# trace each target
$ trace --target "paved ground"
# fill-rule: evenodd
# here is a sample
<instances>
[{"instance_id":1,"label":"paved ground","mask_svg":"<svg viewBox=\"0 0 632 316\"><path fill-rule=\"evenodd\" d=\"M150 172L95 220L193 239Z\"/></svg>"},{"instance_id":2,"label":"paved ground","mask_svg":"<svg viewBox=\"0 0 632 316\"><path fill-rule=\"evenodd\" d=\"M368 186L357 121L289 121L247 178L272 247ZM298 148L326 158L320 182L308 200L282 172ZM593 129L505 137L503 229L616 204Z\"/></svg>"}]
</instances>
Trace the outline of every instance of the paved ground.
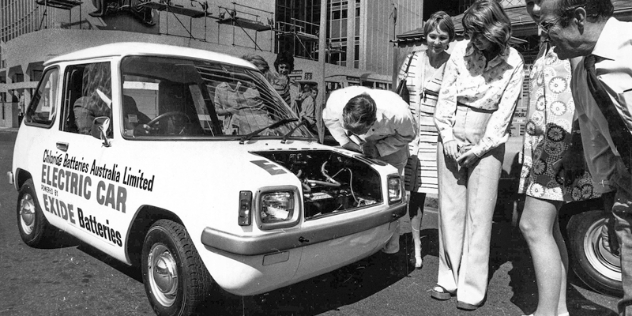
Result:
<instances>
[{"instance_id":1,"label":"paved ground","mask_svg":"<svg viewBox=\"0 0 632 316\"><path fill-rule=\"evenodd\" d=\"M440 302L430 298L428 291L436 281L437 261L437 232L430 221L424 221L423 240L424 268L416 271L405 265L412 247L409 229L405 229L400 242L402 249L399 254L392 256L377 254L359 262L327 274L263 295L241 298L225 294L218 297L219 302L209 310L209 315L387 315L518 315L532 313L537 303L533 270L528 250L520 234L508 223L496 223L493 228L489 291L487 304L475 312L458 311L455 300ZM15 214L17 191L6 182L5 172L10 170L15 131L0 128L0 232L0 316L9 315L153 315L138 270L120 264L90 247L63 234L57 236L57 244L49 249L33 249L23 244L17 231ZM568 304L572 316L593 315L615 315L616 299L590 291L571 275L568 293Z\"/></svg>"}]
</instances>

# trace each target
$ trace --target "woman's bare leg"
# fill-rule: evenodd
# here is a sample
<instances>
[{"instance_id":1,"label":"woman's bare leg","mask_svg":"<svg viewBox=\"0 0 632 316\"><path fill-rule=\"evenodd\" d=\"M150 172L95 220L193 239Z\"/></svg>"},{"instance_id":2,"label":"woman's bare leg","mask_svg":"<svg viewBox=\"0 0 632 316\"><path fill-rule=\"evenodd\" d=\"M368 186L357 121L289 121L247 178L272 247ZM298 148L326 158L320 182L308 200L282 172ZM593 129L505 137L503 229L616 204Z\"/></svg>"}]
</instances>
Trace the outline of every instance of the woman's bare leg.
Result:
<instances>
[{"instance_id":1,"label":"woman's bare leg","mask_svg":"<svg viewBox=\"0 0 632 316\"><path fill-rule=\"evenodd\" d=\"M528 244L533 259L538 291L538 307L533 315L542 316L557 316L559 311L566 309L565 294L566 284L566 271L563 258L567 253L561 254L559 242L555 235L559 232L559 225L557 220L559 207L563 205L561 201L542 200L527 196L523 213L519 226ZM563 288L564 294L560 295Z\"/></svg>"}]
</instances>

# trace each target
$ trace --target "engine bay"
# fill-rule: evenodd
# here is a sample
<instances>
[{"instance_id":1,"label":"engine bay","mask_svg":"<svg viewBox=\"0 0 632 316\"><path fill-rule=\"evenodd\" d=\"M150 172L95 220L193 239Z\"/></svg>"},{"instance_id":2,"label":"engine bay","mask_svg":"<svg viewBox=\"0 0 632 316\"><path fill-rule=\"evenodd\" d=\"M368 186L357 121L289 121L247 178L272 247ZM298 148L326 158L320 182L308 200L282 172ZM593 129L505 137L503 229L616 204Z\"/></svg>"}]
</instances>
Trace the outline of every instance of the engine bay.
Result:
<instances>
[{"instance_id":1,"label":"engine bay","mask_svg":"<svg viewBox=\"0 0 632 316\"><path fill-rule=\"evenodd\" d=\"M306 220L352 210L382 202L381 184L379 174L366 163L358 159L341 155L335 152L323 150L315 150L311 151L278 151L254 152L286 168L296 175L301 182L304 205L304 215Z\"/></svg>"}]
</instances>

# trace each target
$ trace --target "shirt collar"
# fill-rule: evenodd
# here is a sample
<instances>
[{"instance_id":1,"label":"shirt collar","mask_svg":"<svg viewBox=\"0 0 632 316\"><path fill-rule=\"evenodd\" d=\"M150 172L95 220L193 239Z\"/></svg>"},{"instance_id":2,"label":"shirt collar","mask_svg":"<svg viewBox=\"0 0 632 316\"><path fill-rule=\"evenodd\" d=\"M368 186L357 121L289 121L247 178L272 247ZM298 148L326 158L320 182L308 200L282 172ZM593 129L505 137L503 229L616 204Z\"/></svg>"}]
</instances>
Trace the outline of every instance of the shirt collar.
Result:
<instances>
[{"instance_id":1,"label":"shirt collar","mask_svg":"<svg viewBox=\"0 0 632 316\"><path fill-rule=\"evenodd\" d=\"M622 38L618 29L619 27L619 21L612 17L607 20L607 21L593 49L592 54L599 57L612 60L617 52Z\"/></svg>"}]
</instances>

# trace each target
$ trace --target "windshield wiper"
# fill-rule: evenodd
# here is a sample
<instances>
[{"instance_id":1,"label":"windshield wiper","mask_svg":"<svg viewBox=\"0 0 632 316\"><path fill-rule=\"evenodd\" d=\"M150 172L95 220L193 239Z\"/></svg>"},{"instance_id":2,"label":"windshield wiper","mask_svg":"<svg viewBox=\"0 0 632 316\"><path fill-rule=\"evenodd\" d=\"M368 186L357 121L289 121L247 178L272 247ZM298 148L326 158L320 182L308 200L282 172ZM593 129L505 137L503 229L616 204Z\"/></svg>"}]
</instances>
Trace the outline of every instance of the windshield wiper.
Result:
<instances>
[{"instance_id":1,"label":"windshield wiper","mask_svg":"<svg viewBox=\"0 0 632 316\"><path fill-rule=\"evenodd\" d=\"M294 127L287 133L284 136L281 142L283 144L285 144L286 143L288 138L292 135L295 130L304 125L309 122L308 121L306 118L302 117L300 118L301 122Z\"/></svg>"},{"instance_id":2,"label":"windshield wiper","mask_svg":"<svg viewBox=\"0 0 632 316\"><path fill-rule=\"evenodd\" d=\"M254 131L248 134L243 136L240 140L239 144L244 144L245 141L249 140L263 131L268 129L272 129L282 125L284 125L288 123L298 121L298 119L296 118L288 118L276 122L265 127Z\"/></svg>"}]
</instances>

